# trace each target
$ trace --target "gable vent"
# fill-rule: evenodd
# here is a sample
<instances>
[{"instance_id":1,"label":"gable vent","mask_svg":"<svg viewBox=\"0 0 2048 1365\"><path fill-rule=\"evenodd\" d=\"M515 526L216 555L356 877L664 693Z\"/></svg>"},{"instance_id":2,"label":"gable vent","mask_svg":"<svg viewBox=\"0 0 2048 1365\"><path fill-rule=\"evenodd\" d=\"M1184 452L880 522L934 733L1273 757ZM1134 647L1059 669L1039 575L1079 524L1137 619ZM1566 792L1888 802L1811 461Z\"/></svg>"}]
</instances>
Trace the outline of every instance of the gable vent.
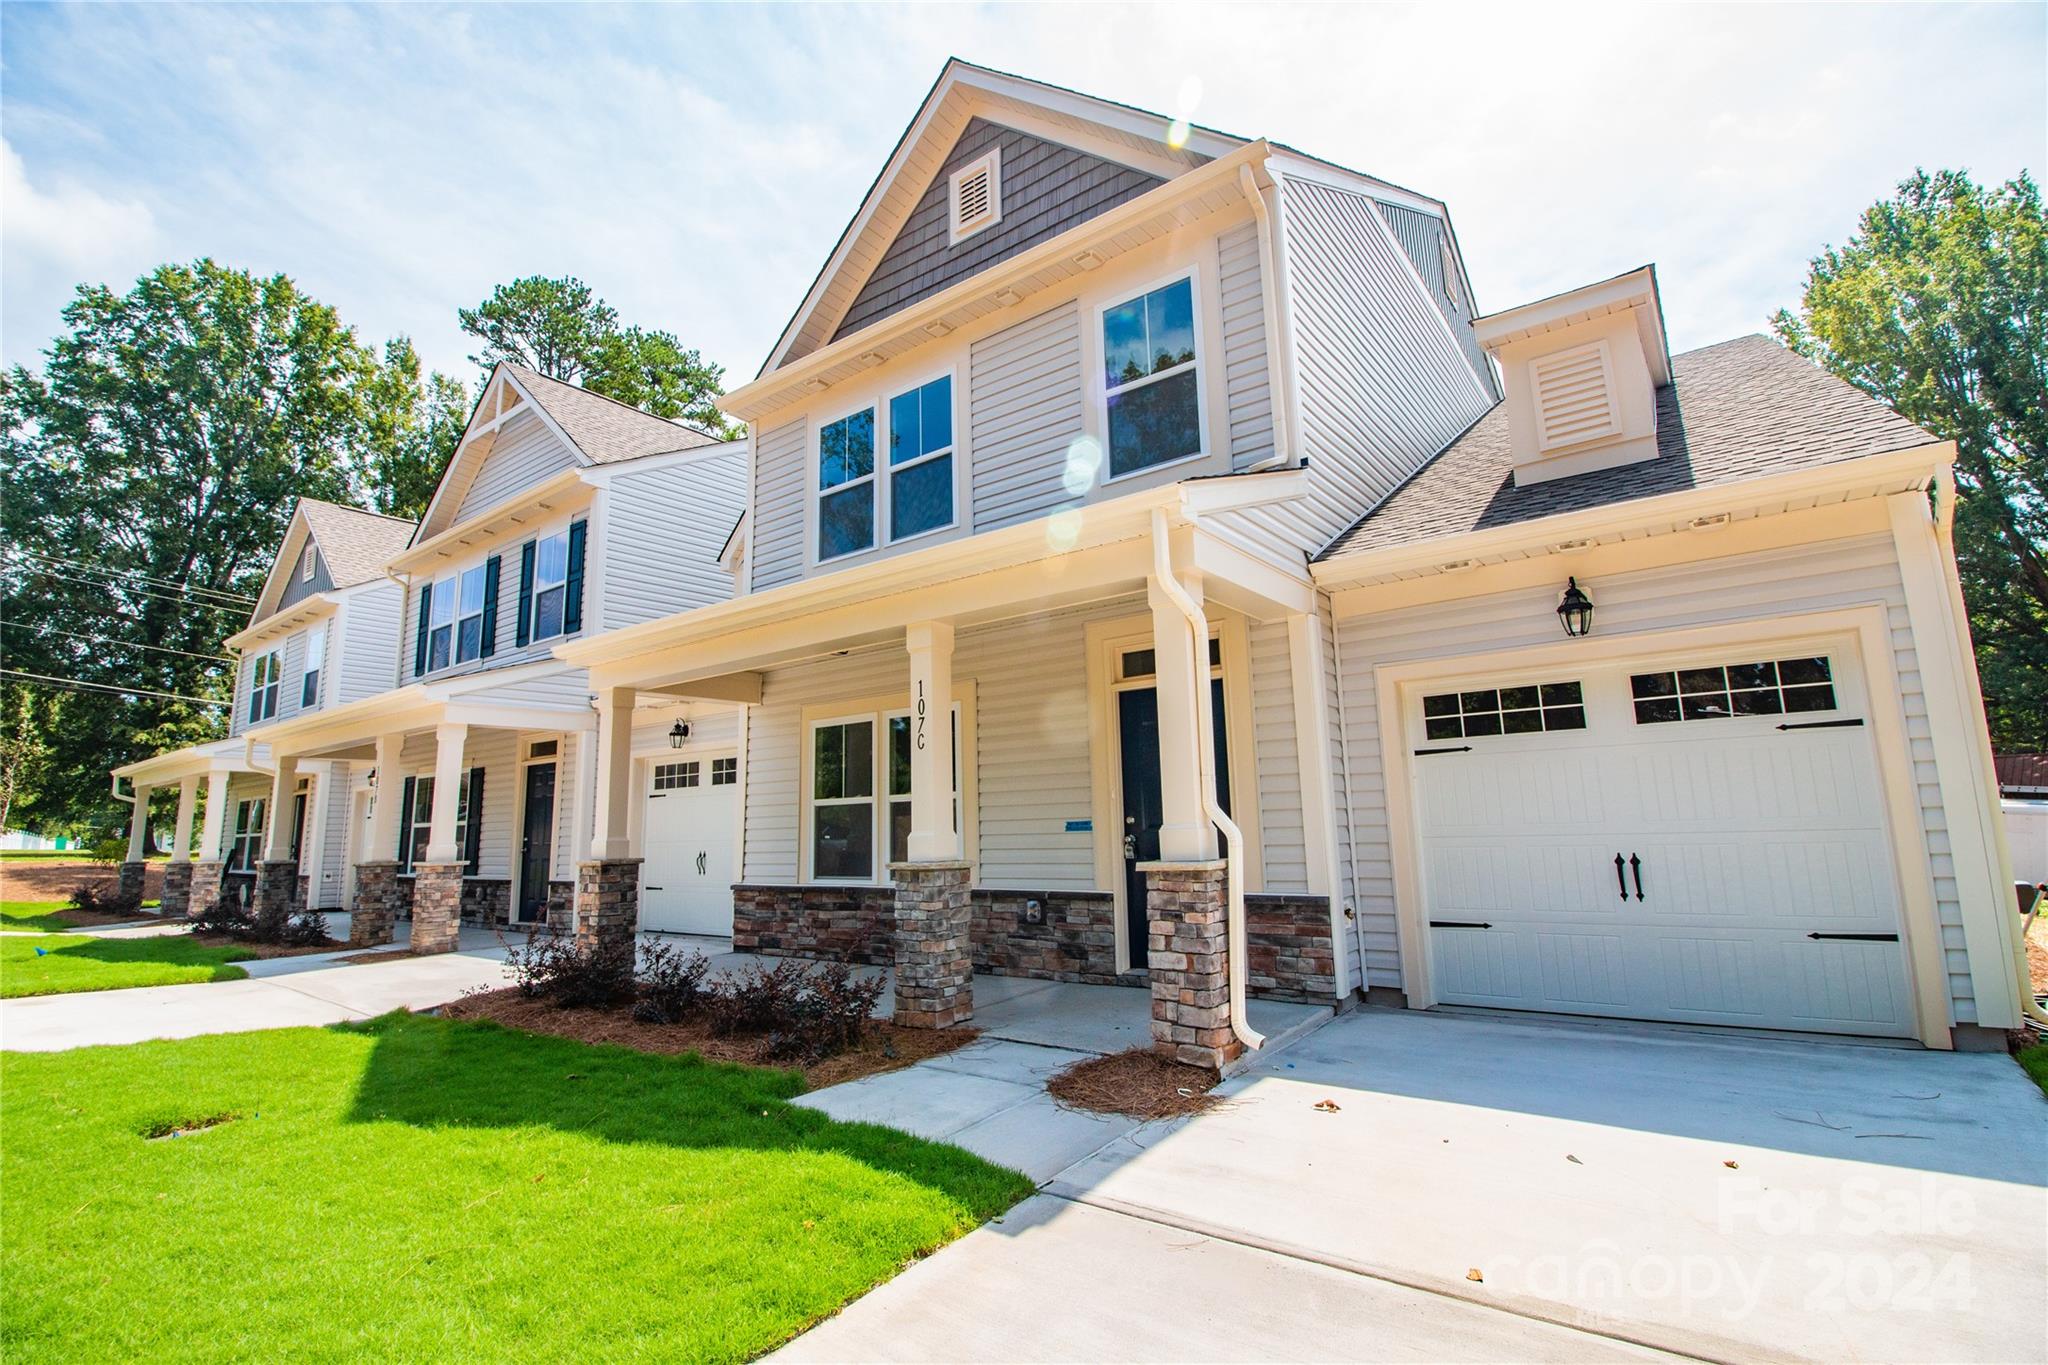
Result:
<instances>
[{"instance_id":1,"label":"gable vent","mask_svg":"<svg viewBox=\"0 0 2048 1365\"><path fill-rule=\"evenodd\" d=\"M999 150L991 149L988 153L954 172L950 178L950 241L955 243L998 222L1001 216Z\"/></svg>"},{"instance_id":2,"label":"gable vent","mask_svg":"<svg viewBox=\"0 0 2048 1365\"><path fill-rule=\"evenodd\" d=\"M1540 448L1546 451L1614 435L1620 430L1608 353L1602 342L1535 359L1530 366Z\"/></svg>"}]
</instances>

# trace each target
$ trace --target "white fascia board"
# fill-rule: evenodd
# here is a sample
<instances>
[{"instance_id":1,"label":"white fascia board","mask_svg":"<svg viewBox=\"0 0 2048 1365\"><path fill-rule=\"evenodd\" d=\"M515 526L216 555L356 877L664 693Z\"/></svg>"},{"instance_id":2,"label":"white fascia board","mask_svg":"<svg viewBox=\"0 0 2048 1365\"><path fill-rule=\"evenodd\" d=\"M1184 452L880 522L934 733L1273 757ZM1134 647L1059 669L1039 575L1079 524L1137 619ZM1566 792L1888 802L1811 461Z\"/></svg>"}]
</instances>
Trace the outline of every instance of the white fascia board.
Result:
<instances>
[{"instance_id":1,"label":"white fascia board","mask_svg":"<svg viewBox=\"0 0 2048 1365\"><path fill-rule=\"evenodd\" d=\"M465 489L474 476L475 468L488 454L491 441L479 441L479 437L494 436L499 424L512 414L501 412L488 419L478 420L487 400L500 386L509 387L520 395L524 405L532 410L552 434L564 445L580 468L592 467L594 463L551 415L543 404L500 362L487 382L458 444L456 457L451 461L418 525L415 535L425 532L433 525L445 499L457 487ZM473 457L469 452L480 444L482 450ZM408 555L426 542L419 542L408 550ZM459 524L447 530L460 530Z\"/></svg>"},{"instance_id":2,"label":"white fascia board","mask_svg":"<svg viewBox=\"0 0 2048 1365\"><path fill-rule=\"evenodd\" d=\"M747 443L743 438L669 452L591 466L582 472L586 481L597 487L606 487L620 477L696 463L745 451Z\"/></svg>"},{"instance_id":3,"label":"white fascia board","mask_svg":"<svg viewBox=\"0 0 2048 1365\"><path fill-rule=\"evenodd\" d=\"M1480 531L1451 534L1311 563L1310 571L1319 588L1330 591L1398 574L1552 547L1567 542L1644 529L1663 523L1731 513L1805 495L1863 486L1889 479L1929 478L1955 458L1954 442L1937 443L1772 475L1611 504Z\"/></svg>"},{"instance_id":4,"label":"white fascia board","mask_svg":"<svg viewBox=\"0 0 2048 1365\"><path fill-rule=\"evenodd\" d=\"M274 637L288 635L335 613L344 590L328 590L310 596L284 609L275 612L223 641L223 645L238 654L246 653L249 646L260 644Z\"/></svg>"},{"instance_id":5,"label":"white fascia board","mask_svg":"<svg viewBox=\"0 0 2048 1365\"><path fill-rule=\"evenodd\" d=\"M501 537L514 527L580 510L592 500L597 486L592 467L582 466L561 472L409 548L386 564L387 573L408 573L441 559L456 557L470 550L477 539Z\"/></svg>"},{"instance_id":6,"label":"white fascia board","mask_svg":"<svg viewBox=\"0 0 2048 1365\"><path fill-rule=\"evenodd\" d=\"M1390 202L1443 219L1448 213L1443 202L1382 180L1281 145L1274 145L1270 164L1274 173Z\"/></svg>"}]
</instances>

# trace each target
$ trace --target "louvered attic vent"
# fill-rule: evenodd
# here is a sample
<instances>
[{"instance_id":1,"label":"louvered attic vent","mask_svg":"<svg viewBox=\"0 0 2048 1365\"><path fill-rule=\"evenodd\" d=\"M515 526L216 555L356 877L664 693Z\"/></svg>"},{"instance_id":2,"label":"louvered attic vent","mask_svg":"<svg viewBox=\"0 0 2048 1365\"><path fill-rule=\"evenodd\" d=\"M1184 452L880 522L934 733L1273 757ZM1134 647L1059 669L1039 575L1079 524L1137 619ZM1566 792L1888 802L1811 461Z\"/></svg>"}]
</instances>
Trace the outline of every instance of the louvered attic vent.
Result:
<instances>
[{"instance_id":1,"label":"louvered attic vent","mask_svg":"<svg viewBox=\"0 0 2048 1365\"><path fill-rule=\"evenodd\" d=\"M1578 347L1536 359L1530 365L1540 449L1545 452L1610 436L1620 431L1612 373L1605 342Z\"/></svg>"},{"instance_id":2,"label":"louvered attic vent","mask_svg":"<svg viewBox=\"0 0 2048 1365\"><path fill-rule=\"evenodd\" d=\"M991 149L988 153L955 171L950 178L950 241L956 243L998 222L1001 215L999 150Z\"/></svg>"}]
</instances>

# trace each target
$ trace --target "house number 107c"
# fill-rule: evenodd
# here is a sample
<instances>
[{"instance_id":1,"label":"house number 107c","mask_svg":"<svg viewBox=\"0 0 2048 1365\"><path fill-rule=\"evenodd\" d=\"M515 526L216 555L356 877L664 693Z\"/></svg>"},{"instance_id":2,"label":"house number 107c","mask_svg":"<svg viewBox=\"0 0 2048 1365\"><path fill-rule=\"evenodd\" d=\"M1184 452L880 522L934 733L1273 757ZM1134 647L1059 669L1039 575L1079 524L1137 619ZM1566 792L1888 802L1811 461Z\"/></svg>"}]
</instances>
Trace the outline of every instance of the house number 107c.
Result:
<instances>
[{"instance_id":1,"label":"house number 107c","mask_svg":"<svg viewBox=\"0 0 2048 1365\"><path fill-rule=\"evenodd\" d=\"M916 723L915 746L920 751L926 748L926 702L924 692L924 682L920 679L917 684L917 698L915 707Z\"/></svg>"}]
</instances>

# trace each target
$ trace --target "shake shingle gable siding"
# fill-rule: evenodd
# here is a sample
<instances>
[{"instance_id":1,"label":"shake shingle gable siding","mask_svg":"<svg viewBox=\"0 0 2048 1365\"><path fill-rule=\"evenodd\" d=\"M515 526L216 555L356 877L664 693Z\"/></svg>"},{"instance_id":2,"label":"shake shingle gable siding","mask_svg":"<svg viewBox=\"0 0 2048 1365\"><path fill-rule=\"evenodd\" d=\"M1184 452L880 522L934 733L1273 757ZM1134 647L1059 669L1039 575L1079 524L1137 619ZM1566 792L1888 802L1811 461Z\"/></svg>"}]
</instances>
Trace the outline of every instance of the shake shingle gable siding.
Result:
<instances>
[{"instance_id":1,"label":"shake shingle gable siding","mask_svg":"<svg viewBox=\"0 0 2048 1365\"><path fill-rule=\"evenodd\" d=\"M1505 405L1497 405L1318 557L1329 560L1404 543L1428 540L1929 444L1938 438L1763 335L1748 336L1682 354L1673 359L1674 383L1658 391L1658 455L1655 460L1521 487L1515 486Z\"/></svg>"},{"instance_id":2,"label":"shake shingle gable siding","mask_svg":"<svg viewBox=\"0 0 2048 1365\"><path fill-rule=\"evenodd\" d=\"M969 124L840 322L833 341L907 307L1011 256L1165 183L1159 177L976 117ZM992 146L1000 149L1000 222L950 245L949 197L951 173L986 153Z\"/></svg>"}]
</instances>

